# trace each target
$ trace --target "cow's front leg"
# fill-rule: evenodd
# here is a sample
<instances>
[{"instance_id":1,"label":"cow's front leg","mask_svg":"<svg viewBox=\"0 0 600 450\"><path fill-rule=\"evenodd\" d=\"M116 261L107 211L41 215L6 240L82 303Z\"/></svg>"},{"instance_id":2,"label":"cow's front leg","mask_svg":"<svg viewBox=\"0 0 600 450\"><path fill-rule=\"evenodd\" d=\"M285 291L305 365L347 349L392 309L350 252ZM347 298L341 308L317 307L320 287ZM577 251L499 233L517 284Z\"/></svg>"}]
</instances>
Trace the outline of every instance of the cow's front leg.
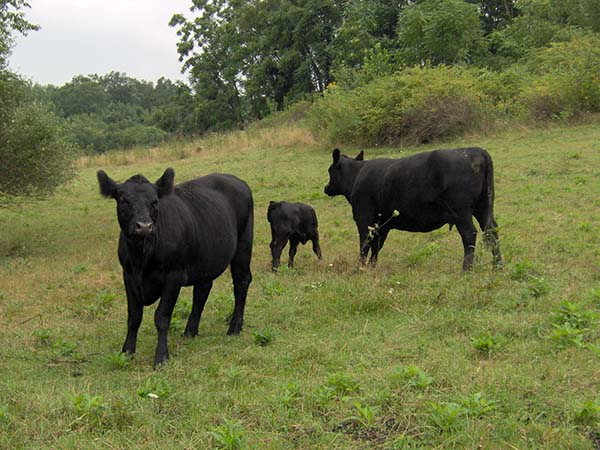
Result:
<instances>
[{"instance_id":1,"label":"cow's front leg","mask_svg":"<svg viewBox=\"0 0 600 450\"><path fill-rule=\"evenodd\" d=\"M370 244L369 231L367 226L363 227L359 225L358 227L360 248L359 249L360 259L360 263L363 268L366 264L368 253L370 248Z\"/></svg>"},{"instance_id":2,"label":"cow's front leg","mask_svg":"<svg viewBox=\"0 0 600 450\"><path fill-rule=\"evenodd\" d=\"M154 368L158 368L160 364L167 360L169 356L167 340L172 313L180 291L181 286L172 282L170 284L168 281L163 289L160 301L155 313L155 324L158 335L158 340L155 355Z\"/></svg>"},{"instance_id":3,"label":"cow's front leg","mask_svg":"<svg viewBox=\"0 0 600 450\"><path fill-rule=\"evenodd\" d=\"M383 246L387 237L389 230L385 229L379 229L377 233L373 238L370 245L371 251L371 255L369 263L372 267L376 266L379 252Z\"/></svg>"},{"instance_id":4,"label":"cow's front leg","mask_svg":"<svg viewBox=\"0 0 600 450\"><path fill-rule=\"evenodd\" d=\"M122 352L131 355L136 352L137 335L143 316L143 305L139 300L134 289L131 281L129 281L127 275L124 274L124 283L126 290L128 310L127 329L127 335L124 344L122 348Z\"/></svg>"}]
</instances>

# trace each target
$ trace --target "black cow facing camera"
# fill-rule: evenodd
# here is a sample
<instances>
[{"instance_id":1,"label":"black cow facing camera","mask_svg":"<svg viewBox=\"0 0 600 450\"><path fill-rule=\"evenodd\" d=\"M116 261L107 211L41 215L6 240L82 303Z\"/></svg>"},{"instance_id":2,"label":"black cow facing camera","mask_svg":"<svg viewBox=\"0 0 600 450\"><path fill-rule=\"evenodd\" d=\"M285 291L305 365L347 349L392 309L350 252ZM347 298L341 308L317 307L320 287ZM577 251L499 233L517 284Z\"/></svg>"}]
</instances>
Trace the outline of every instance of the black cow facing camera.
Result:
<instances>
[{"instance_id":1,"label":"black cow facing camera","mask_svg":"<svg viewBox=\"0 0 600 450\"><path fill-rule=\"evenodd\" d=\"M390 230L395 229L417 232L428 232L439 228L446 224L455 225L461 237L464 248L463 270L469 270L473 263L477 231L472 220L472 215L476 218L491 249L494 267L502 265L496 222L493 214L494 194L494 181L492 160L488 152L481 148L459 148L426 152L398 159L376 159L365 162L362 150L355 158L343 156L337 148L332 153L333 161L329 169L329 182L324 189L328 196L343 195L350 204L359 233L361 262L365 265L367 254L371 250L370 263L374 265Z\"/></svg>"},{"instance_id":2,"label":"black cow facing camera","mask_svg":"<svg viewBox=\"0 0 600 450\"><path fill-rule=\"evenodd\" d=\"M127 335L122 351L129 354L135 353L138 330L142 320L143 308L160 300L154 316L158 337L154 363L155 368L168 358L167 336L172 315L181 287L193 286L193 305L183 336L196 337L201 316L214 279L218 277L230 266L234 286L235 306L227 334L239 334L242 328L247 291L252 278L250 267L253 239L253 199L248 184L234 176L225 174L212 174L174 186L174 170L170 168L153 184L141 175L136 175L121 184L115 182L101 169L97 174L101 194L116 200L118 221L121 229L118 248L118 255L122 270L128 305Z\"/></svg>"},{"instance_id":3,"label":"black cow facing camera","mask_svg":"<svg viewBox=\"0 0 600 450\"><path fill-rule=\"evenodd\" d=\"M288 266L293 268L294 258L299 243L304 244L311 239L314 253L322 260L322 256L319 241L318 226L317 217L314 209L309 205L301 203L275 202L271 200L267 212L267 218L270 223L272 236L272 240L270 244L272 256L272 269L275 273L280 265L280 256L284 247L290 241Z\"/></svg>"}]
</instances>

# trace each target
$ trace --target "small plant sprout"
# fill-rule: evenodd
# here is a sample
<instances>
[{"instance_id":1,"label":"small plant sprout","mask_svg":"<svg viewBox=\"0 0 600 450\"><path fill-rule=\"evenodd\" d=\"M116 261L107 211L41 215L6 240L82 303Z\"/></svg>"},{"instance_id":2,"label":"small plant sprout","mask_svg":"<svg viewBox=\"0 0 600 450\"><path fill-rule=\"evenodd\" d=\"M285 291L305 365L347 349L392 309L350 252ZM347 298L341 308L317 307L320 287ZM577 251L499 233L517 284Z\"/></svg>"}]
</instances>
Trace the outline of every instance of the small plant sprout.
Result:
<instances>
[{"instance_id":1,"label":"small plant sprout","mask_svg":"<svg viewBox=\"0 0 600 450\"><path fill-rule=\"evenodd\" d=\"M282 393L279 398L281 402L285 407L289 407L296 401L301 397L301 387L299 383L295 382L288 382L283 386Z\"/></svg>"},{"instance_id":2,"label":"small plant sprout","mask_svg":"<svg viewBox=\"0 0 600 450\"><path fill-rule=\"evenodd\" d=\"M465 414L471 417L477 418L495 410L497 403L496 401L486 399L481 392L477 392L477 393L465 396L460 399L460 403L463 407L465 411Z\"/></svg>"},{"instance_id":3,"label":"small plant sprout","mask_svg":"<svg viewBox=\"0 0 600 450\"><path fill-rule=\"evenodd\" d=\"M563 300L553 314L551 323L552 329L548 337L556 343L559 348L564 348L570 346L575 346L581 348L587 347L595 351L595 346L585 342L589 330L594 327L597 320L597 313L589 310L585 310L582 305L567 300Z\"/></svg>"},{"instance_id":4,"label":"small plant sprout","mask_svg":"<svg viewBox=\"0 0 600 450\"><path fill-rule=\"evenodd\" d=\"M503 344L501 337L485 334L487 335L475 336L470 338L471 344L476 351L485 356L489 356L497 352L502 348Z\"/></svg>"},{"instance_id":5,"label":"small plant sprout","mask_svg":"<svg viewBox=\"0 0 600 450\"><path fill-rule=\"evenodd\" d=\"M360 391L360 386L350 375L343 373L336 373L329 376L325 385L333 391L335 396L342 397L354 392Z\"/></svg>"},{"instance_id":6,"label":"small plant sprout","mask_svg":"<svg viewBox=\"0 0 600 450\"><path fill-rule=\"evenodd\" d=\"M361 403L357 401L353 401L352 403L355 415L349 417L344 421L355 423L366 429L370 429L374 428L375 422L376 409L370 406L366 405L361 405Z\"/></svg>"},{"instance_id":7,"label":"small plant sprout","mask_svg":"<svg viewBox=\"0 0 600 450\"><path fill-rule=\"evenodd\" d=\"M129 355L120 351L112 353L109 357L109 362L112 369L118 370L122 370L127 368L130 366L132 357Z\"/></svg>"},{"instance_id":8,"label":"small plant sprout","mask_svg":"<svg viewBox=\"0 0 600 450\"><path fill-rule=\"evenodd\" d=\"M33 335L38 343L41 345L50 345L51 332L47 329L38 329L33 332Z\"/></svg>"},{"instance_id":9,"label":"small plant sprout","mask_svg":"<svg viewBox=\"0 0 600 450\"><path fill-rule=\"evenodd\" d=\"M258 330L254 331L253 334L255 344L263 347L271 343L274 339L274 335L273 331L268 328L264 328L266 329Z\"/></svg>"},{"instance_id":10,"label":"small plant sprout","mask_svg":"<svg viewBox=\"0 0 600 450\"><path fill-rule=\"evenodd\" d=\"M420 390L426 390L433 382L433 378L422 369L414 365L398 367L395 372L394 377L404 386L414 388Z\"/></svg>"},{"instance_id":11,"label":"small plant sprout","mask_svg":"<svg viewBox=\"0 0 600 450\"><path fill-rule=\"evenodd\" d=\"M448 432L455 428L461 416L465 415L466 411L462 405L452 402L443 402L441 403L435 402L430 403L430 416L436 428L441 432Z\"/></svg>"},{"instance_id":12,"label":"small plant sprout","mask_svg":"<svg viewBox=\"0 0 600 450\"><path fill-rule=\"evenodd\" d=\"M600 397L592 401L588 400L575 409L574 419L577 424L587 426L597 426L600 422Z\"/></svg>"},{"instance_id":13,"label":"small plant sprout","mask_svg":"<svg viewBox=\"0 0 600 450\"><path fill-rule=\"evenodd\" d=\"M225 419L224 423L215 428L210 434L213 440L215 448L226 450L240 450L245 448L245 441L244 430L239 422L231 422Z\"/></svg>"},{"instance_id":14,"label":"small plant sprout","mask_svg":"<svg viewBox=\"0 0 600 450\"><path fill-rule=\"evenodd\" d=\"M138 389L137 393L140 397L154 399L163 399L168 397L172 392L172 387L166 379L155 377L151 377L146 380L144 387Z\"/></svg>"},{"instance_id":15,"label":"small plant sprout","mask_svg":"<svg viewBox=\"0 0 600 450\"><path fill-rule=\"evenodd\" d=\"M97 396L88 394L79 394L72 397L71 402L73 410L80 418L84 418L91 423L98 424L102 419L107 409L108 409L101 396Z\"/></svg>"}]
</instances>

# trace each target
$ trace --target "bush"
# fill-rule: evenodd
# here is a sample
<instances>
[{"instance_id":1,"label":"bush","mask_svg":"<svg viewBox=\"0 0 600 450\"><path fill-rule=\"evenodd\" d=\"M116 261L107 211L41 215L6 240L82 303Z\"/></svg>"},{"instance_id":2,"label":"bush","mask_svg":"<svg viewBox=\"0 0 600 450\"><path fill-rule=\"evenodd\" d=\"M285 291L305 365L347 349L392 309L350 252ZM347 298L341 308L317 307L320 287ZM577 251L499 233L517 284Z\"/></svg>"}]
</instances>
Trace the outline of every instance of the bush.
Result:
<instances>
[{"instance_id":1,"label":"bush","mask_svg":"<svg viewBox=\"0 0 600 450\"><path fill-rule=\"evenodd\" d=\"M555 43L550 47L539 51L533 54L526 67L537 78L523 90L523 99L533 118L540 120L567 117L583 112L600 112L600 36L581 36L574 38L567 42Z\"/></svg>"},{"instance_id":2,"label":"bush","mask_svg":"<svg viewBox=\"0 0 600 450\"><path fill-rule=\"evenodd\" d=\"M38 196L51 193L56 187L70 179L74 174L74 161L77 154L67 137L61 119L51 113L45 105L35 102L21 104L13 109L5 112L6 120L0 122L0 158L3 172L0 178L0 196L6 199L22 196Z\"/></svg>"},{"instance_id":3,"label":"bush","mask_svg":"<svg viewBox=\"0 0 600 450\"><path fill-rule=\"evenodd\" d=\"M312 111L314 130L323 132L331 142L364 145L385 145L405 143L425 143L436 139L461 135L466 132L479 130L487 126L494 111L493 103L481 88L477 70L460 67L439 66L406 69L399 74L377 79L372 82L353 90L344 90L333 84L327 89L323 98L316 102Z\"/></svg>"}]
</instances>

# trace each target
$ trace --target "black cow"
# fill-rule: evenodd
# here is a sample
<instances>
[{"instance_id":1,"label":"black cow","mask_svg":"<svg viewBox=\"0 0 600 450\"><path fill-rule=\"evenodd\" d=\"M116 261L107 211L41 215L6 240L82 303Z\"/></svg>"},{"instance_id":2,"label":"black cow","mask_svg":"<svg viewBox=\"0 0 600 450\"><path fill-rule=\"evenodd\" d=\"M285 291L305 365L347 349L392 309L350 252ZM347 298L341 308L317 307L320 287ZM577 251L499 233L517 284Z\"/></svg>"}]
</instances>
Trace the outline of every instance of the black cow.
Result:
<instances>
[{"instance_id":1,"label":"black cow","mask_svg":"<svg viewBox=\"0 0 600 450\"><path fill-rule=\"evenodd\" d=\"M128 303L128 332L122 351L129 354L135 353L137 334L142 318L144 308L161 298L154 317L158 338L154 362L155 368L168 358L167 336L172 315L181 287L193 286L193 305L183 336L197 336L200 318L214 280L230 266L234 289L235 305L227 334L239 334L242 328L247 291L252 278L250 267L253 239L253 200L251 191L245 182L229 174L212 174L174 186L174 170L169 167L154 185L141 175L135 175L122 184L115 183L102 169L97 174L101 195L115 199L117 203L117 215L121 230L118 249Z\"/></svg>"},{"instance_id":2,"label":"black cow","mask_svg":"<svg viewBox=\"0 0 600 450\"><path fill-rule=\"evenodd\" d=\"M301 203L275 202L271 200L267 212L267 218L271 226L272 240L270 244L272 256L272 270L276 272L280 264L280 256L283 249L289 240L290 244L288 266L293 268L293 262L297 249L299 243L305 244L309 240L311 240L314 253L322 260L322 256L319 241L318 226L317 217L314 209L309 205Z\"/></svg>"},{"instance_id":3,"label":"black cow","mask_svg":"<svg viewBox=\"0 0 600 450\"><path fill-rule=\"evenodd\" d=\"M330 179L324 190L328 196L344 195L351 206L359 234L361 261L364 265L370 247L371 251L370 262L373 266L390 230L395 229L417 232L427 232L440 228L445 224L456 225L464 246L463 271L472 267L477 232L472 220L474 215L483 230L485 241L491 246L494 268L502 264L496 222L493 215L494 189L492 160L488 152L480 148L460 148L430 151L399 159L376 159L364 162L362 150L354 159L341 154L337 148L333 152L333 162L329 168Z\"/></svg>"}]
</instances>

